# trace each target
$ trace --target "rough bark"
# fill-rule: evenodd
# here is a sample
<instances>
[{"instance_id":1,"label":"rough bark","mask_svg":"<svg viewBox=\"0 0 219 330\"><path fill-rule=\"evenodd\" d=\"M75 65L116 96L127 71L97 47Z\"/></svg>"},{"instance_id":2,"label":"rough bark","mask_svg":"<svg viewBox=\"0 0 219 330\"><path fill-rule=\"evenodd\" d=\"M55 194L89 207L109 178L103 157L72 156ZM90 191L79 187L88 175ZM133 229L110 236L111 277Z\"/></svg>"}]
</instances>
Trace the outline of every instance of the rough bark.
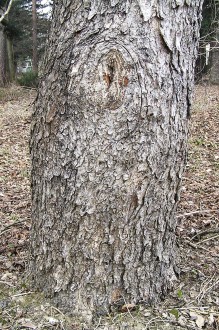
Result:
<instances>
[{"instance_id":1,"label":"rough bark","mask_svg":"<svg viewBox=\"0 0 219 330\"><path fill-rule=\"evenodd\" d=\"M45 67L33 116L31 145L32 161L32 218L31 251L30 270L36 287L54 298L58 304L74 313L105 312L116 304L145 302L153 303L166 294L175 277L175 228L176 224L175 211L179 195L179 188L186 157L187 124L190 111L193 77L202 0L148 1L101 0L79 1L55 1L52 26L45 63Z\"/></svg>"}]
</instances>

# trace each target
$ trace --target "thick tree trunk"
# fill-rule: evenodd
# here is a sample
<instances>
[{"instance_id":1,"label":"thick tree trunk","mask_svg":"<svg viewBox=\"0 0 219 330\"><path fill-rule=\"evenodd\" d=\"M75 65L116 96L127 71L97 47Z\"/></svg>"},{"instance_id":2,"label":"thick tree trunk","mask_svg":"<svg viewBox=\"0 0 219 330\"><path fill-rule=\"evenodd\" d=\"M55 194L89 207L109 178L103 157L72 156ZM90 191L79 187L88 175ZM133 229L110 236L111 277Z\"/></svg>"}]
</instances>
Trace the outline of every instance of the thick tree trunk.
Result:
<instances>
[{"instance_id":1,"label":"thick tree trunk","mask_svg":"<svg viewBox=\"0 0 219 330\"><path fill-rule=\"evenodd\" d=\"M45 75L41 82L33 119L31 146L32 160L32 182L33 196L30 270L36 287L53 296L59 305L74 312L87 313L108 311L110 307L128 302L155 302L168 292L175 277L175 229L176 223L175 212L186 155L187 124L190 111L191 95L201 8L201 0L151 1L112 0L79 1L55 1L54 17L45 64Z\"/></svg>"}]
</instances>

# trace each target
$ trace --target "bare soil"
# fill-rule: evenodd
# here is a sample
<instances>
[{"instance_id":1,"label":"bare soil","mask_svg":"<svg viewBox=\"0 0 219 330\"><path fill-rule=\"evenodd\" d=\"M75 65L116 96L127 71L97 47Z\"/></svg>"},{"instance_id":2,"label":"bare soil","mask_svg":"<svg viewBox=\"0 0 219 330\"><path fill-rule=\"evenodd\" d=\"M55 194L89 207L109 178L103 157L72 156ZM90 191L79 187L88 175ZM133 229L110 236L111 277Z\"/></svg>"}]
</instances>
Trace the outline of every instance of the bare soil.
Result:
<instances>
[{"instance_id":1,"label":"bare soil","mask_svg":"<svg viewBox=\"0 0 219 330\"><path fill-rule=\"evenodd\" d=\"M178 209L177 239L180 257L178 265L181 271L178 281L174 285L174 289L164 301L154 307L144 306L125 306L122 313L111 314L106 317L97 317L91 326L78 319L74 319L64 314L40 293L35 292L28 284L27 278L28 238L30 226L30 192L29 181L30 171L28 142L32 107L37 91L19 88L15 86L6 89L0 89L0 213L1 218L0 231L0 329L50 329L83 330L100 329L110 330L129 329L219 329L219 246L218 242L219 236L219 129L219 86L207 86L196 86L195 98L190 126L189 149L187 166L182 186L181 199Z\"/></svg>"}]
</instances>

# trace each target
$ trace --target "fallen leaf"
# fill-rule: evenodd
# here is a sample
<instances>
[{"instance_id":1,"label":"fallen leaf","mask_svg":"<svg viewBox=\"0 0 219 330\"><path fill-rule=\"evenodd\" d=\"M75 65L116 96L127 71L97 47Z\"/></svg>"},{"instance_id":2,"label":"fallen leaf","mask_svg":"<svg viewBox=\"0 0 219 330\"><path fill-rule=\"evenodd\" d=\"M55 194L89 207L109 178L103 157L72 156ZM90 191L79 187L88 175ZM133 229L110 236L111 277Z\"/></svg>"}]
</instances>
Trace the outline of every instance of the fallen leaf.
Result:
<instances>
[{"instance_id":1,"label":"fallen leaf","mask_svg":"<svg viewBox=\"0 0 219 330\"><path fill-rule=\"evenodd\" d=\"M121 312L127 312L135 309L136 307L136 305L134 304L126 304L121 307Z\"/></svg>"},{"instance_id":2,"label":"fallen leaf","mask_svg":"<svg viewBox=\"0 0 219 330\"><path fill-rule=\"evenodd\" d=\"M187 320L184 316L180 316L178 319L178 321L179 325L184 326L187 324Z\"/></svg>"},{"instance_id":3,"label":"fallen leaf","mask_svg":"<svg viewBox=\"0 0 219 330\"><path fill-rule=\"evenodd\" d=\"M17 321L19 322L18 323L23 327L24 327L32 329L37 329L37 326L33 323L32 322L30 319L21 319Z\"/></svg>"},{"instance_id":4,"label":"fallen leaf","mask_svg":"<svg viewBox=\"0 0 219 330\"><path fill-rule=\"evenodd\" d=\"M46 320L52 325L54 325L59 324L59 320L52 317L45 317Z\"/></svg>"},{"instance_id":5,"label":"fallen leaf","mask_svg":"<svg viewBox=\"0 0 219 330\"><path fill-rule=\"evenodd\" d=\"M195 321L195 322L198 327L199 328L201 329L205 324L205 318L201 315L193 311L190 311L190 316L191 320Z\"/></svg>"},{"instance_id":6,"label":"fallen leaf","mask_svg":"<svg viewBox=\"0 0 219 330\"><path fill-rule=\"evenodd\" d=\"M144 314L143 315L146 317L151 316L151 312L150 311L146 311L142 313Z\"/></svg>"},{"instance_id":7,"label":"fallen leaf","mask_svg":"<svg viewBox=\"0 0 219 330\"><path fill-rule=\"evenodd\" d=\"M213 325L215 321L214 319L214 315L215 314L211 313L208 318L208 323L209 325Z\"/></svg>"},{"instance_id":8,"label":"fallen leaf","mask_svg":"<svg viewBox=\"0 0 219 330\"><path fill-rule=\"evenodd\" d=\"M192 320L194 320L192 321L197 320L198 314L196 312L192 311L191 310L189 314L190 314L191 321Z\"/></svg>"},{"instance_id":9,"label":"fallen leaf","mask_svg":"<svg viewBox=\"0 0 219 330\"><path fill-rule=\"evenodd\" d=\"M199 327L197 328L201 328L204 327L205 323L205 318L203 316L199 315L198 316L196 320L196 325Z\"/></svg>"}]
</instances>

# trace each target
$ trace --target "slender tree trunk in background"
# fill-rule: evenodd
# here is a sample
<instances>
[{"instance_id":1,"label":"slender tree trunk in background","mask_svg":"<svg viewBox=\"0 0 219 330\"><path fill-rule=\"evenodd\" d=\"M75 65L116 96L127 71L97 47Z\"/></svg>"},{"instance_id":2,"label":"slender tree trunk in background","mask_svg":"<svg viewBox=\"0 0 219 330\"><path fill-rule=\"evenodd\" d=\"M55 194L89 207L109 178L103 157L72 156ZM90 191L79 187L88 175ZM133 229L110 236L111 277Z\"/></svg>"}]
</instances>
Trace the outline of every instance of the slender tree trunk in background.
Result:
<instances>
[{"instance_id":1,"label":"slender tree trunk in background","mask_svg":"<svg viewBox=\"0 0 219 330\"><path fill-rule=\"evenodd\" d=\"M0 22L0 87L6 86L5 85L7 81L6 63L7 56L6 41L6 37L4 31L4 27Z\"/></svg>"},{"instance_id":2,"label":"slender tree trunk in background","mask_svg":"<svg viewBox=\"0 0 219 330\"><path fill-rule=\"evenodd\" d=\"M4 86L7 82L12 81L14 80L15 76L14 60L13 55L13 46L11 37L6 34L5 31L5 27L8 23L8 14L11 8L13 0L10 0L8 4L7 8L4 8L0 9L0 86Z\"/></svg>"},{"instance_id":3,"label":"slender tree trunk in background","mask_svg":"<svg viewBox=\"0 0 219 330\"><path fill-rule=\"evenodd\" d=\"M38 72L38 61L37 44L37 17L36 4L36 0L32 0L32 27L33 31L32 35L33 41L33 61L32 66L33 64L33 70L34 72Z\"/></svg>"},{"instance_id":4,"label":"slender tree trunk in background","mask_svg":"<svg viewBox=\"0 0 219 330\"><path fill-rule=\"evenodd\" d=\"M111 307L124 303L157 302L171 288L176 269L175 229L176 225L175 212L179 194L179 187L186 160L187 126L190 108L202 0L184 1L143 1L139 0L83 1L55 1L52 26L44 70L45 75L41 82L32 123L31 151L32 155L32 223L30 269L35 286L54 298L58 305L74 313L107 312Z\"/></svg>"},{"instance_id":5,"label":"slender tree trunk in background","mask_svg":"<svg viewBox=\"0 0 219 330\"><path fill-rule=\"evenodd\" d=\"M9 74L8 72L9 77L9 81L12 82L15 80L15 72L14 57L13 46L13 42L11 38L9 36L7 39L7 50L8 64L8 68Z\"/></svg>"},{"instance_id":6,"label":"slender tree trunk in background","mask_svg":"<svg viewBox=\"0 0 219 330\"><path fill-rule=\"evenodd\" d=\"M211 66L212 64L210 71L210 81L211 83L219 85L219 25L215 33L215 42L212 42L213 49L212 51L211 62ZM218 7L219 9L219 6Z\"/></svg>"}]
</instances>

